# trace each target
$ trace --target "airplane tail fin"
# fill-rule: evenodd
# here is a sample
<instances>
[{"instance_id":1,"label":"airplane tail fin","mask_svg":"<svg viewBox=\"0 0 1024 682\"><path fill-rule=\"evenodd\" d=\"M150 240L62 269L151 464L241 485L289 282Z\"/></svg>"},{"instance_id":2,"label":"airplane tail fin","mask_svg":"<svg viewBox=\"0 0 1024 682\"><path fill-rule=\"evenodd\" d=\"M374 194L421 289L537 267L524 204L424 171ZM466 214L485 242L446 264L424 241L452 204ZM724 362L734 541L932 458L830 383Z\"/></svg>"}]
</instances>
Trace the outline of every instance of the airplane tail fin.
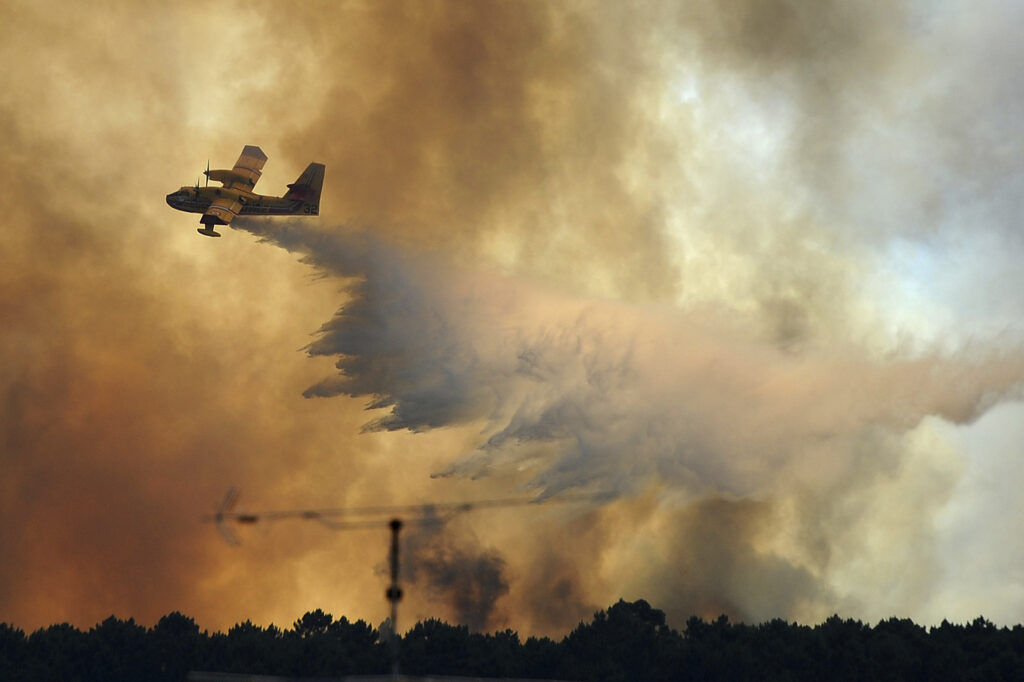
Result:
<instances>
[{"instance_id":1,"label":"airplane tail fin","mask_svg":"<svg viewBox=\"0 0 1024 682\"><path fill-rule=\"evenodd\" d=\"M315 163L310 163L305 170L295 182L288 185L288 191L283 198L290 200L304 202L304 212L312 214L318 214L321 193L325 171L325 164Z\"/></svg>"}]
</instances>

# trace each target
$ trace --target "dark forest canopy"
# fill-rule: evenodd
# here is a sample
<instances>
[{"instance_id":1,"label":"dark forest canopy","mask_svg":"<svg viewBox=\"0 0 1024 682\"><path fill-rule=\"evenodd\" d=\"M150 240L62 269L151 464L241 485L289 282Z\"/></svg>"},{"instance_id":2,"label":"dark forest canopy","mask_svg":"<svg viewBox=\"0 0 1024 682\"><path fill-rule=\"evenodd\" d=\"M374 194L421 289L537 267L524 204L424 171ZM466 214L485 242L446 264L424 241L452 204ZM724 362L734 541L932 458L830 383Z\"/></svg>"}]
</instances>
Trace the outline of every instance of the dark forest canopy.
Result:
<instances>
[{"instance_id":1,"label":"dark forest canopy","mask_svg":"<svg viewBox=\"0 0 1024 682\"><path fill-rule=\"evenodd\" d=\"M666 625L664 613L643 601L618 602L560 640L530 637L523 642L513 630L484 634L433 619L418 623L402 637L400 647L402 673L580 680L1024 680L1024 627L998 628L981 616L970 623L923 628L909 620L893 618L871 625L834 616L814 627L775 620L757 625L733 624L724 616L709 622L693 616L681 632ZM288 629L240 622L226 633L201 631L193 619L177 612L164 616L151 629L113 616L85 632L65 623L28 633L0 622L0 682L183 680L190 670L310 677L385 673L389 668L389 647L379 631L362 621L351 622L317 610L305 614Z\"/></svg>"}]
</instances>

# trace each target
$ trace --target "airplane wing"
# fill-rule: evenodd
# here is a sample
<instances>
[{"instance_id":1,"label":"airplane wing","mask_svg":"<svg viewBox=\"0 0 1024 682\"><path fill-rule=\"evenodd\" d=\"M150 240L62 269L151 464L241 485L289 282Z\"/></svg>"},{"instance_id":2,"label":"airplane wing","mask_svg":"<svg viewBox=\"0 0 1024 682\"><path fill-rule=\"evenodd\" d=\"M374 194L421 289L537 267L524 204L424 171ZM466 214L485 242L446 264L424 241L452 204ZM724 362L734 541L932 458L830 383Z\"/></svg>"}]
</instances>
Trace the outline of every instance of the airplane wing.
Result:
<instances>
[{"instance_id":1,"label":"airplane wing","mask_svg":"<svg viewBox=\"0 0 1024 682\"><path fill-rule=\"evenodd\" d=\"M232 178L224 182L224 187L229 188L239 185L247 190L251 190L259 179L263 168L268 158L258 146L246 145L232 170Z\"/></svg>"},{"instance_id":2,"label":"airplane wing","mask_svg":"<svg viewBox=\"0 0 1024 682\"><path fill-rule=\"evenodd\" d=\"M241 209L242 205L236 196L223 196L215 199L204 213L204 217L209 216L216 218L215 224L229 224L237 215ZM206 223L205 219L201 219L201 222Z\"/></svg>"}]
</instances>

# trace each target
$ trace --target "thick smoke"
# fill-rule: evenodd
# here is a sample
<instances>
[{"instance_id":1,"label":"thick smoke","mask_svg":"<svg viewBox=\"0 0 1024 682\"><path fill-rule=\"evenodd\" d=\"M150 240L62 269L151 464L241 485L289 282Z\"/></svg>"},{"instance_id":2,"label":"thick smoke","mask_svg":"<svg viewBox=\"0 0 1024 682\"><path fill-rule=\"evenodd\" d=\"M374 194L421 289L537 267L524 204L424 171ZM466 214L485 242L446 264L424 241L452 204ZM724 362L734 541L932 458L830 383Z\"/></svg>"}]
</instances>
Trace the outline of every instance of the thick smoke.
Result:
<instances>
[{"instance_id":1,"label":"thick smoke","mask_svg":"<svg viewBox=\"0 0 1024 682\"><path fill-rule=\"evenodd\" d=\"M87 628L112 613L150 623L171 609L188 612L209 628L242 621L291 623L306 608L380 620L387 609L362 542L307 529L254 532L230 553L198 519L234 483L254 506L342 505L505 496L512 490L616 489L621 497L602 507L497 514L438 538L407 597L413 613L556 635L621 597L647 599L679 621L691 614L815 619L830 615L1020 619L1020 604L990 586L1019 584L1011 558L1019 556L1013 491L985 479L1016 480L1014 441L989 434L978 451L958 425L1018 415L1020 297L1021 102L1019 9L1000 3L746 1L643 2L410 2L278 5L113 2L108 11L10 2L0 8L0 147L5 229L0 231L0 382L3 473L0 483L0 618L29 628L65 619ZM206 165L227 165L250 142L271 156L259 190L275 194L313 159L328 165L321 225L250 223L262 237L299 254L330 277L311 282L309 267L236 231L216 241L197 238L194 217L172 213L161 200ZM427 595L431 574L438 586L479 575L471 604L441 586Z\"/></svg>"},{"instance_id":2,"label":"thick smoke","mask_svg":"<svg viewBox=\"0 0 1024 682\"><path fill-rule=\"evenodd\" d=\"M425 588L429 597L451 605L455 622L466 625L474 631L494 630L507 623L496 610L498 600L509 592L509 584L505 575L506 563L495 550L482 548L476 538L464 532L458 532L458 523L448 522L435 516L429 516L407 529L402 549L402 576L414 589Z\"/></svg>"},{"instance_id":3,"label":"thick smoke","mask_svg":"<svg viewBox=\"0 0 1024 682\"><path fill-rule=\"evenodd\" d=\"M527 472L526 484L551 492L586 484L636 492L654 483L685 492L678 498L595 512L571 539L546 528L521 584L520 610L546 631L579 617L613 582L641 597L652 593L677 619L724 610L740 618L817 617L846 604L830 578L878 512L855 504L865 491L903 478L915 434L929 414L968 423L994 402L1013 394L1023 374L1015 353L975 345L955 353L898 351L885 358L857 343L874 319L858 320L856 294L865 271L860 233L872 241L887 226L849 206L852 186L868 201L878 191L850 166L849 144L906 106L900 92L921 75L912 8L889 4L735 2L646 5L623 13L604 7L516 9L495 5L450 14L369 12L379 30L345 45L342 60L365 63L379 36L394 37L385 86L367 95L357 76L345 84L339 106L292 140L301 149L308 131L361 130L359 140L332 137L328 163L347 174L330 199L383 238L367 248L364 236L289 236L288 244L325 269L360 279L349 300L309 347L312 354L337 358L339 372L307 389L308 396L354 395L378 409L367 428L421 430L468 423L482 432L475 447L434 473L475 478ZM951 488L940 463L922 466L921 519L900 521L917 550L907 558L919 585L931 584L929 515ZM776 153L754 138L745 151L789 189L785 197L716 139L722 129L745 127L732 110L748 106L769 113ZM671 135L652 121L662 95L693 82L698 97L690 114L668 117ZM513 264L510 277L496 277L484 267L452 268L449 261L463 252ZM443 245L446 258L424 257L392 247L395 242ZM537 274L567 290L649 302L639 306L566 293L538 284ZM685 247L678 272L665 235L682 228ZM647 528L652 546L629 549L636 528ZM934 190L915 177L904 183L925 200ZM701 305L681 311L670 303L673 296ZM917 218L906 198L895 203L907 218ZM619 552L642 564L615 568ZM710 136L702 117L717 119Z\"/></svg>"},{"instance_id":4,"label":"thick smoke","mask_svg":"<svg viewBox=\"0 0 1024 682\"><path fill-rule=\"evenodd\" d=\"M472 423L482 433L476 448L437 471L435 475L477 477L531 471L525 485L548 494L589 487L636 494L651 485L667 488L674 500L647 506L633 521L658 527L659 547L641 573L651 582L636 587L664 595L666 610L685 618L687 611L713 615L716 608L742 618L798 615L836 601L822 578L830 561L827 523L856 524L863 513L846 509L864 488L892 475L909 450L903 439L930 417L968 424L994 404L1020 394L1024 365L1016 354L977 348L969 355L945 356L939 353L880 359L852 346L796 355L748 338L715 317L662 306L634 305L551 294L514 278L461 269L444 261L385 246L366 233L294 223L278 228L265 221L241 221L240 226L302 255L308 263L355 282L346 290L350 298L309 347L309 354L335 356L339 373L315 384L306 396L362 396L371 410L386 412L367 423L368 430L424 430ZM767 521L784 505L790 505L789 525L811 529L784 551L757 551L776 534ZM450 553L446 560L432 562L434 580L459 574L468 557ZM548 576L552 593L566 589L556 574ZM614 523L618 511L594 523Z\"/></svg>"}]
</instances>

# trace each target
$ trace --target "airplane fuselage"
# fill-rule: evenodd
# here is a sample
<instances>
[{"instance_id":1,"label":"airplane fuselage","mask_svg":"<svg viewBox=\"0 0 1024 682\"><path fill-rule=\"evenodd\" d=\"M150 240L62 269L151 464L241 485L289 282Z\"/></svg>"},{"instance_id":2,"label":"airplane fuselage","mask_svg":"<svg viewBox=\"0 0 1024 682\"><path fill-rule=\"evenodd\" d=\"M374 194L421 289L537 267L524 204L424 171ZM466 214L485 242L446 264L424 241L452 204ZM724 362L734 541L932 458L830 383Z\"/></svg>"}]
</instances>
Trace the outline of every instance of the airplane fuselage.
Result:
<instances>
[{"instance_id":1,"label":"airplane fuselage","mask_svg":"<svg viewBox=\"0 0 1024 682\"><path fill-rule=\"evenodd\" d=\"M237 198L242 205L238 213L244 215L319 215L319 206L315 203L263 195L233 188L229 189L214 187L193 187L183 186L177 191L166 196L167 205L178 210L195 213L205 213L215 199L228 197Z\"/></svg>"}]
</instances>

